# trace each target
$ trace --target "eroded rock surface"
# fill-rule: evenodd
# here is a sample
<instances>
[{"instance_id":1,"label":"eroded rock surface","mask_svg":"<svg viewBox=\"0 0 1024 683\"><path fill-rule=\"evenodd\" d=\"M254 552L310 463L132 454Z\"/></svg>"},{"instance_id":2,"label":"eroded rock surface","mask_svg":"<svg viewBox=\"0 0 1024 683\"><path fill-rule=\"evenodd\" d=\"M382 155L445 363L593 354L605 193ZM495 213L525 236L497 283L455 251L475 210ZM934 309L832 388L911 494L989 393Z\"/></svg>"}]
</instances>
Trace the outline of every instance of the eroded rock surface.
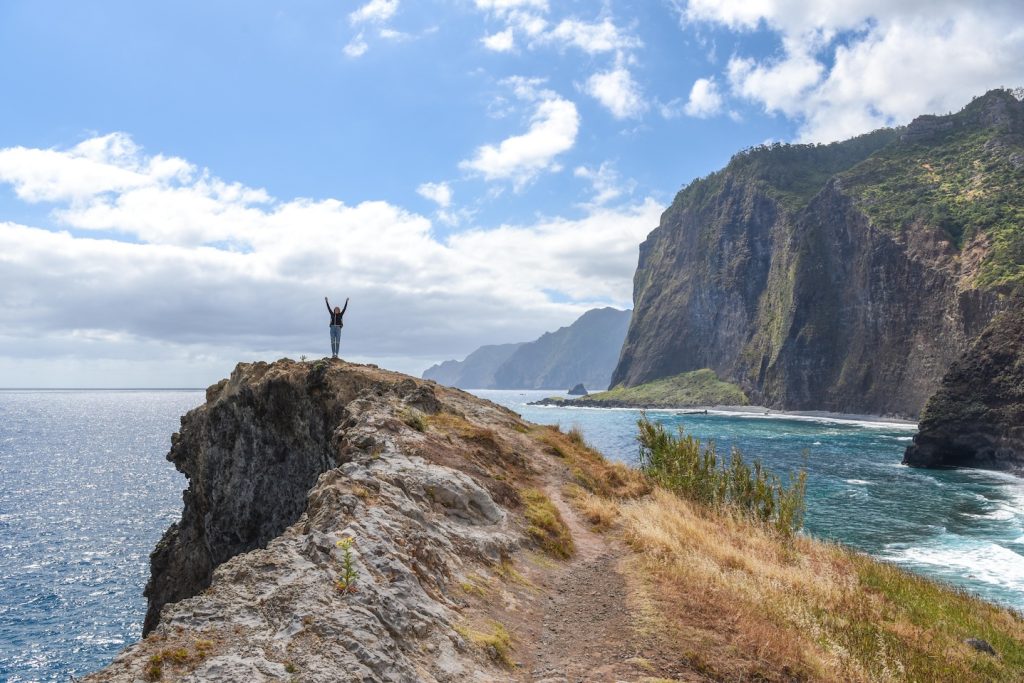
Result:
<instances>
[{"instance_id":1,"label":"eroded rock surface","mask_svg":"<svg viewBox=\"0 0 1024 683\"><path fill-rule=\"evenodd\" d=\"M1010 310L996 317L968 352L954 364L944 378L940 388L927 404L914 443L905 451L904 464L923 467L945 467L962 466L1014 471L1024 474L1024 302L1017 300Z\"/></svg>"},{"instance_id":2,"label":"eroded rock surface","mask_svg":"<svg viewBox=\"0 0 1024 683\"><path fill-rule=\"evenodd\" d=\"M146 640L125 650L111 665L89 677L89 681L173 680L218 681L302 680L307 681L496 681L510 675L456 629L463 600L455 580L478 567L495 567L527 541L517 493L504 479L530 480L529 456L538 448L515 413L467 394L378 369L336 361L282 362L239 365L230 378L208 389L207 403L186 415L168 458L190 478L182 520L170 528L153 555ZM349 538L356 576L352 591L339 590L345 550L336 543Z\"/></svg>"}]
</instances>

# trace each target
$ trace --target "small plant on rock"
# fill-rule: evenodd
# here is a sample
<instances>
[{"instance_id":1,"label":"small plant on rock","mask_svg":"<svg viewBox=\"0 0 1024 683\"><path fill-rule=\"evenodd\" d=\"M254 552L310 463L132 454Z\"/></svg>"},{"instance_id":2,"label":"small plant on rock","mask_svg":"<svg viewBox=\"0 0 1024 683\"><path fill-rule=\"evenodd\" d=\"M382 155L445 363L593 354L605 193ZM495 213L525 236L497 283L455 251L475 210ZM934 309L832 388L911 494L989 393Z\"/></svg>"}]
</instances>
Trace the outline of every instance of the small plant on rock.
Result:
<instances>
[{"instance_id":1,"label":"small plant on rock","mask_svg":"<svg viewBox=\"0 0 1024 683\"><path fill-rule=\"evenodd\" d=\"M337 589L344 594L353 593L356 591L356 584L358 577L358 573L354 565L354 560L352 552L352 548L355 539L352 537L346 537L336 542L336 546L342 550L342 571L336 583Z\"/></svg>"}]
</instances>

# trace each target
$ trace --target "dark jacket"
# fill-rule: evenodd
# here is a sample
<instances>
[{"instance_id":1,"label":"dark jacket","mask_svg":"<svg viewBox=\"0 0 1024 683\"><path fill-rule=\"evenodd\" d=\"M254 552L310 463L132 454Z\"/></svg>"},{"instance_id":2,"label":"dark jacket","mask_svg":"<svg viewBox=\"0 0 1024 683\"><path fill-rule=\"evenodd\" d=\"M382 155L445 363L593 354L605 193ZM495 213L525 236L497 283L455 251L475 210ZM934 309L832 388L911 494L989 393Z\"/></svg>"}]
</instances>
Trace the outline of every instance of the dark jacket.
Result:
<instances>
[{"instance_id":1,"label":"dark jacket","mask_svg":"<svg viewBox=\"0 0 1024 683\"><path fill-rule=\"evenodd\" d=\"M330 326L343 326L343 317L347 309L348 301L347 301L339 313L335 313L327 300L325 300L330 316Z\"/></svg>"}]
</instances>

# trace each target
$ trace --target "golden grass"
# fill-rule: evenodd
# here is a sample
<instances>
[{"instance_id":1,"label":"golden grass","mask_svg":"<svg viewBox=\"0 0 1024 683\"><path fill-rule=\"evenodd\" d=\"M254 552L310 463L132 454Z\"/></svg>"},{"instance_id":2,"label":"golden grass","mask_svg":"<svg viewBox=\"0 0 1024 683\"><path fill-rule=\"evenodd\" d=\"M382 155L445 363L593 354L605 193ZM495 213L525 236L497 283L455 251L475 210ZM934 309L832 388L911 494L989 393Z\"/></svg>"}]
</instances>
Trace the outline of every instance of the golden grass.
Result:
<instances>
[{"instance_id":1,"label":"golden grass","mask_svg":"<svg viewBox=\"0 0 1024 683\"><path fill-rule=\"evenodd\" d=\"M515 665L511 658L512 642L511 636L505 627L500 622L492 621L488 624L488 631L477 630L464 625L456 625L455 629L458 633L478 647L484 650L491 658L509 668L513 668Z\"/></svg>"},{"instance_id":2,"label":"golden grass","mask_svg":"<svg viewBox=\"0 0 1024 683\"><path fill-rule=\"evenodd\" d=\"M450 413L443 412L432 415L426 415L422 417L424 430L428 427L433 428L449 436L453 435L464 440L495 449L499 448L495 432L489 428L480 427L457 415Z\"/></svg>"},{"instance_id":3,"label":"golden grass","mask_svg":"<svg viewBox=\"0 0 1024 683\"><path fill-rule=\"evenodd\" d=\"M772 681L771 670L797 680L848 681L1024 681L1024 623L1018 615L832 544L800 536L787 540L761 526L733 516L709 512L659 489L646 499L621 505L626 541L642 555L642 568L656 578L656 590L675 594L677 603L701 604L702 608L663 614L666 620L712 618L738 648L756 653L764 663L740 673L729 662L708 660L711 667L748 677L756 674ZM963 642L970 637L982 637L998 649L999 658L976 652Z\"/></svg>"},{"instance_id":4,"label":"golden grass","mask_svg":"<svg viewBox=\"0 0 1024 683\"><path fill-rule=\"evenodd\" d=\"M620 504L617 500L596 495L575 484L570 484L565 488L565 492L584 519L590 523L596 531L605 531L611 528L618 518Z\"/></svg>"},{"instance_id":5,"label":"golden grass","mask_svg":"<svg viewBox=\"0 0 1024 683\"><path fill-rule=\"evenodd\" d=\"M527 533L534 538L545 552L554 557L564 559L572 556L575 551L572 535L562 518L558 510L546 494L538 489L524 489L519 492L524 505L524 513L528 522Z\"/></svg>"},{"instance_id":6,"label":"golden grass","mask_svg":"<svg viewBox=\"0 0 1024 683\"><path fill-rule=\"evenodd\" d=\"M536 426L532 433L535 438L547 447L549 451L566 461L574 478L584 489L601 496L619 498L634 498L647 494L652 489L646 477L637 470L622 463L610 462L586 443L580 430L576 426L568 433L562 433L557 426Z\"/></svg>"}]
</instances>

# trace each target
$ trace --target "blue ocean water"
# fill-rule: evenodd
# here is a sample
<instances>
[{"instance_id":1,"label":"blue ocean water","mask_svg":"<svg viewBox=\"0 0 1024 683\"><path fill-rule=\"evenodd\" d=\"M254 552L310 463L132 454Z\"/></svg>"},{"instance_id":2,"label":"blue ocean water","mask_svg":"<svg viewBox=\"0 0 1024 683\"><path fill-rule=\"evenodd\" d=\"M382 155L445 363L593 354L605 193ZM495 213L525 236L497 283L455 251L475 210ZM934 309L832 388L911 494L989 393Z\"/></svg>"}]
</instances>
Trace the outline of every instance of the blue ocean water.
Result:
<instances>
[{"instance_id":1,"label":"blue ocean water","mask_svg":"<svg viewBox=\"0 0 1024 683\"><path fill-rule=\"evenodd\" d=\"M125 645L139 638L145 603L141 593L148 575L148 554L166 527L179 516L185 479L164 459L180 415L205 400L201 391L0 391L0 681L64 681L103 666ZM924 574L954 583L993 601L1024 610L1024 480L1008 475L967 470L935 471L909 469L898 464L914 430L905 426L864 422L716 414L692 416L654 410L649 416L716 442L722 453L734 445L780 472L806 465L809 473L807 531L821 537L835 539ZM550 408L525 405L552 392L478 391L479 395L506 405L534 422L581 426L587 439L610 457L634 463L636 411Z\"/></svg>"},{"instance_id":2,"label":"blue ocean water","mask_svg":"<svg viewBox=\"0 0 1024 683\"><path fill-rule=\"evenodd\" d=\"M181 415L204 400L203 391L0 391L0 681L69 681L69 674L82 675L106 663L127 644L139 638L146 603L141 593L148 576L148 555L167 526L179 517L185 478L164 458Z\"/></svg>"}]
</instances>

